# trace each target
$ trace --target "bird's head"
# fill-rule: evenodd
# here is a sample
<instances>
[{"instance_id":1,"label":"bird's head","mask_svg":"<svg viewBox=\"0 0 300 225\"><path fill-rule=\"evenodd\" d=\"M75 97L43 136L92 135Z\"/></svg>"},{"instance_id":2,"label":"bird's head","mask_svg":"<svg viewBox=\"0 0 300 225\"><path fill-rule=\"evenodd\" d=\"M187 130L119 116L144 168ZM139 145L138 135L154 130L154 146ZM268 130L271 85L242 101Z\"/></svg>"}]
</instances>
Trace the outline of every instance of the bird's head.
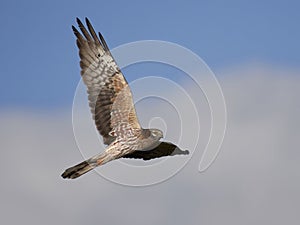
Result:
<instances>
[{"instance_id":1,"label":"bird's head","mask_svg":"<svg viewBox=\"0 0 300 225\"><path fill-rule=\"evenodd\" d=\"M162 138L163 138L163 132L161 130L157 129L149 129L151 133L151 136L153 139L158 141L159 140Z\"/></svg>"}]
</instances>

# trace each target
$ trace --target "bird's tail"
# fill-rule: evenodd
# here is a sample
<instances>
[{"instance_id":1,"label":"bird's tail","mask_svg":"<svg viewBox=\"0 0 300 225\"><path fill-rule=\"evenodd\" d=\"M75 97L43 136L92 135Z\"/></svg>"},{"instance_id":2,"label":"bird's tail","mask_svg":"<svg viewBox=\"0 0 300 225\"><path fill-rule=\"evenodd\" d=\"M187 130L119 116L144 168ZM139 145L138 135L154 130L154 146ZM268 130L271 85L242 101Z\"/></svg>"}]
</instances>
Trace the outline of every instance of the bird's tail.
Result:
<instances>
[{"instance_id":1,"label":"bird's tail","mask_svg":"<svg viewBox=\"0 0 300 225\"><path fill-rule=\"evenodd\" d=\"M104 164L112 160L112 157L107 152L103 152L103 153L97 155L74 166L67 169L64 172L61 176L64 178L74 179L88 172L96 167Z\"/></svg>"}]
</instances>

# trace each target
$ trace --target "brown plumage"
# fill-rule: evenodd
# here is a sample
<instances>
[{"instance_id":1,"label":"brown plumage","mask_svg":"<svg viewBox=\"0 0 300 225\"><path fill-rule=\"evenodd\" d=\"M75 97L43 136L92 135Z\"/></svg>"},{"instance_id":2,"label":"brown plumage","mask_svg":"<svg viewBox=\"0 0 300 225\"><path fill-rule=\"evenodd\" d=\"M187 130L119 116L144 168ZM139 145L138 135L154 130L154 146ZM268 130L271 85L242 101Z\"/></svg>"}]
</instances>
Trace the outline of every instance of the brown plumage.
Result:
<instances>
[{"instance_id":1,"label":"brown plumage","mask_svg":"<svg viewBox=\"0 0 300 225\"><path fill-rule=\"evenodd\" d=\"M99 32L97 37L97 35L88 19L86 18L87 29L77 17L77 21L81 34L73 25L72 28L74 33L77 38L76 42L79 50L81 73L82 78L87 88L88 97L90 109L98 131L102 135L104 144L108 145L105 151L81 163L66 170L62 175L63 178L76 178L98 166L106 163L112 160L127 156L129 158L141 158L145 160L172 154L177 147L170 143L158 142L163 136L162 130L154 129L143 129L140 125L135 110L131 91L127 82L113 58L103 37ZM149 156L146 155L149 150Z\"/></svg>"}]
</instances>

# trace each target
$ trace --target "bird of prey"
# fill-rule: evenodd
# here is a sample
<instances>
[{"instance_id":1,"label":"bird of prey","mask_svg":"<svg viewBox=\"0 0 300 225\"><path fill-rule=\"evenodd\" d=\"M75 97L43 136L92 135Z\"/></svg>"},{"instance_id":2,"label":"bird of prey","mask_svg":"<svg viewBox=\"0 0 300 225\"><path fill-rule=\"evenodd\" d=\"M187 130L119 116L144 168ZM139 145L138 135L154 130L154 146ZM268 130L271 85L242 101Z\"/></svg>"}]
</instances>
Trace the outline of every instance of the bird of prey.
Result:
<instances>
[{"instance_id":1,"label":"bird of prey","mask_svg":"<svg viewBox=\"0 0 300 225\"><path fill-rule=\"evenodd\" d=\"M147 160L169 155L186 154L190 152L180 150L176 145L166 142L159 142L163 136L163 132L158 129L143 129L139 123L136 113L130 88L126 80L114 59L101 33L96 34L89 20L86 18L87 30L82 22L77 18L77 22L81 33L73 26L72 27L74 33L77 39L77 45L79 50L81 73L83 81L87 88L88 97L90 109L98 131L102 135L104 144L108 145L104 151L66 170L62 175L63 178L69 178L74 179L84 174L98 166L102 165L112 160L118 159L122 157L127 158L135 158Z\"/></svg>"}]
</instances>

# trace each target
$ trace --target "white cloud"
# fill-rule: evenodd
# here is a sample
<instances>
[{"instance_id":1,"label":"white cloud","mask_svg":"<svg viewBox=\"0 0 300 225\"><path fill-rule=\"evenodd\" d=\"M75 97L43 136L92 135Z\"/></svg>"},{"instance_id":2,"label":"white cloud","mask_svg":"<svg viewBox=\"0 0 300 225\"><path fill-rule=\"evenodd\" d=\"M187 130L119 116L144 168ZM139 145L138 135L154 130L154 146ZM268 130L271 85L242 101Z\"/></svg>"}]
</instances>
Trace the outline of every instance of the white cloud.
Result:
<instances>
[{"instance_id":1,"label":"white cloud","mask_svg":"<svg viewBox=\"0 0 300 225\"><path fill-rule=\"evenodd\" d=\"M0 188L1 198L0 209L2 213L0 220L1 224L56 224L134 224L255 224L296 224L300 219L298 211L300 207L300 182L299 178L300 164L299 142L300 108L299 71L295 71L257 66L250 66L229 71L219 80L225 96L228 113L228 125L226 135L221 152L216 161L205 173L198 173L198 164L206 138L200 140L200 148L186 167L171 179L163 183L148 187L132 188L114 184L93 173L76 180L64 180L59 176L65 168L82 160L73 136L70 113L63 112L45 116L32 112L10 112L1 114L0 141L1 155L0 162L1 184ZM204 123L209 113L203 111L200 118L204 129L210 126ZM203 136L208 136L204 130ZM139 110L139 114L145 113ZM200 102L205 102L204 98Z\"/></svg>"}]
</instances>

